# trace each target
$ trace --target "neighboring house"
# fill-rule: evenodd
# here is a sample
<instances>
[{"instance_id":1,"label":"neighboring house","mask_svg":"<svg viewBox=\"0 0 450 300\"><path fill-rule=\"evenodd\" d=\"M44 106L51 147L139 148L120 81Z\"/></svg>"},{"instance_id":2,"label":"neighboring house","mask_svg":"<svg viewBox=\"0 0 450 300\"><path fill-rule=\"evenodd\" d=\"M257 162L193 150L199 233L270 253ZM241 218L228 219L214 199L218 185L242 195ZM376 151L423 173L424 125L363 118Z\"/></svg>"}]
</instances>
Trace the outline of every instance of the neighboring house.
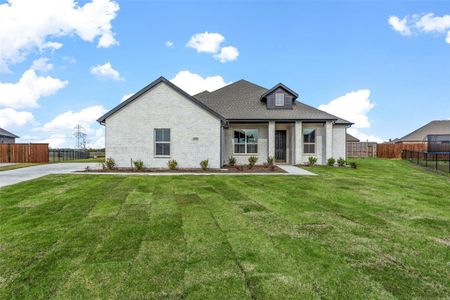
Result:
<instances>
[{"instance_id":1,"label":"neighboring house","mask_svg":"<svg viewBox=\"0 0 450 300\"><path fill-rule=\"evenodd\" d=\"M419 128L399 139L396 139L392 142L399 143L424 143L428 142L428 136L448 136L450 139L450 120L436 120L431 122Z\"/></svg>"},{"instance_id":2,"label":"neighboring house","mask_svg":"<svg viewBox=\"0 0 450 300\"><path fill-rule=\"evenodd\" d=\"M359 142L361 141L357 138L347 133L346 136L346 142L351 142L356 143L354 142Z\"/></svg>"},{"instance_id":3,"label":"neighboring house","mask_svg":"<svg viewBox=\"0 0 450 300\"><path fill-rule=\"evenodd\" d=\"M191 96L162 76L97 120L106 127L105 135L106 157L114 158L118 167L130 167L133 160L142 160L147 167L165 168L169 159L176 159L180 168L198 167L201 160L208 159L210 167L218 168L227 163L229 157L234 156L239 164L247 164L250 156L257 156L259 165L265 163L269 156L274 157L277 163L298 164L307 163L310 156L317 157L319 164L324 164L329 157L346 157L346 130L352 123L297 101L298 94L281 83L270 89L265 88L242 79L212 92L207 91Z\"/></svg>"},{"instance_id":4,"label":"neighboring house","mask_svg":"<svg viewBox=\"0 0 450 300\"><path fill-rule=\"evenodd\" d=\"M19 137L12 133L4 129L0 128L0 144L4 144L15 143L15 139Z\"/></svg>"}]
</instances>

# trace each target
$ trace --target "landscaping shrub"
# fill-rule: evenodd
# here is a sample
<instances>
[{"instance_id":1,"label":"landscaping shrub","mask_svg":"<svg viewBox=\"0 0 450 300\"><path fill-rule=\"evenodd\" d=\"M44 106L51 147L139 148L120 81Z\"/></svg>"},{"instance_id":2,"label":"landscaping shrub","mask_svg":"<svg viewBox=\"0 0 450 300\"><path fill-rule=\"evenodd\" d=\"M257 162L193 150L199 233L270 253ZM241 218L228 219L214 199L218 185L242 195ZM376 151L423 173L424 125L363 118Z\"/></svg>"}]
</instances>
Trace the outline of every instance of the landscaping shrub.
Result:
<instances>
[{"instance_id":1,"label":"landscaping shrub","mask_svg":"<svg viewBox=\"0 0 450 300\"><path fill-rule=\"evenodd\" d=\"M168 161L168 165L169 169L173 170L177 169L178 164L176 160L174 159Z\"/></svg>"},{"instance_id":2,"label":"landscaping shrub","mask_svg":"<svg viewBox=\"0 0 450 300\"><path fill-rule=\"evenodd\" d=\"M275 168L274 162L274 158L273 156L269 156L267 159L267 167L268 167L273 171Z\"/></svg>"},{"instance_id":3,"label":"landscaping shrub","mask_svg":"<svg viewBox=\"0 0 450 300\"><path fill-rule=\"evenodd\" d=\"M143 169L144 165L143 161L141 160L135 160L137 161L133 161L133 163L135 167L135 169L139 171Z\"/></svg>"},{"instance_id":4,"label":"landscaping shrub","mask_svg":"<svg viewBox=\"0 0 450 300\"><path fill-rule=\"evenodd\" d=\"M248 159L249 165L249 169L252 169L254 165L255 165L258 159L256 156L250 156Z\"/></svg>"},{"instance_id":5,"label":"landscaping shrub","mask_svg":"<svg viewBox=\"0 0 450 300\"><path fill-rule=\"evenodd\" d=\"M351 162L350 165L351 168L357 169L357 165L356 162Z\"/></svg>"},{"instance_id":6,"label":"landscaping shrub","mask_svg":"<svg viewBox=\"0 0 450 300\"><path fill-rule=\"evenodd\" d=\"M207 160L202 160L200 163L200 165L202 169L202 170L206 170L208 167L209 161Z\"/></svg>"},{"instance_id":7,"label":"landscaping shrub","mask_svg":"<svg viewBox=\"0 0 450 300\"><path fill-rule=\"evenodd\" d=\"M231 166L235 166L236 162L236 158L232 156L230 157L229 157L228 161L228 165Z\"/></svg>"},{"instance_id":8,"label":"landscaping shrub","mask_svg":"<svg viewBox=\"0 0 450 300\"><path fill-rule=\"evenodd\" d=\"M337 161L339 167L344 167L346 164L346 160L341 157L341 159L340 157Z\"/></svg>"},{"instance_id":9,"label":"landscaping shrub","mask_svg":"<svg viewBox=\"0 0 450 300\"><path fill-rule=\"evenodd\" d=\"M112 158L107 158L105 161L105 165L107 169L112 170L116 167L116 164L114 159Z\"/></svg>"},{"instance_id":10,"label":"landscaping shrub","mask_svg":"<svg viewBox=\"0 0 450 300\"><path fill-rule=\"evenodd\" d=\"M335 158L331 157L332 158L329 158L327 162L328 166L334 166L335 162L336 162Z\"/></svg>"},{"instance_id":11,"label":"landscaping shrub","mask_svg":"<svg viewBox=\"0 0 450 300\"><path fill-rule=\"evenodd\" d=\"M311 156L308 158L308 161L310 166L314 166L317 162L317 157Z\"/></svg>"}]
</instances>

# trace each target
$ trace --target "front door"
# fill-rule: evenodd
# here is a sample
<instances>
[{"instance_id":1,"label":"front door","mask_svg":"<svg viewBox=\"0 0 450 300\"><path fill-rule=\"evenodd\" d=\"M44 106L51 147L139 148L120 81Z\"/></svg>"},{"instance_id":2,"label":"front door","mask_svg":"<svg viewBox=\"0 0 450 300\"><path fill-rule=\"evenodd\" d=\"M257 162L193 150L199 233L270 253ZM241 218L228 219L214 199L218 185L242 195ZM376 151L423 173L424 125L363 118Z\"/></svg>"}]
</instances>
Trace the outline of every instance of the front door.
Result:
<instances>
[{"instance_id":1,"label":"front door","mask_svg":"<svg viewBox=\"0 0 450 300\"><path fill-rule=\"evenodd\" d=\"M286 130L276 130L275 133L275 160L278 162L286 162Z\"/></svg>"}]
</instances>

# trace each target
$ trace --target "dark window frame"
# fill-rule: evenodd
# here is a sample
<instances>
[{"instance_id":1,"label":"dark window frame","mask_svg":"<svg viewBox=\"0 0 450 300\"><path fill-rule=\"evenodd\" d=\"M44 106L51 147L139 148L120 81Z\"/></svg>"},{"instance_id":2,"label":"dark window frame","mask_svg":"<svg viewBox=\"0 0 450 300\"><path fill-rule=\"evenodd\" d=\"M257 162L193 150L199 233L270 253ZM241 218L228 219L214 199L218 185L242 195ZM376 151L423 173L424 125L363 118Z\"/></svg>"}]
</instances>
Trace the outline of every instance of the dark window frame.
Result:
<instances>
[{"instance_id":1,"label":"dark window frame","mask_svg":"<svg viewBox=\"0 0 450 300\"><path fill-rule=\"evenodd\" d=\"M233 154L238 155L257 155L258 153L258 148L259 130L257 129L234 129L233 132L232 145L233 143ZM246 133L250 131L254 131L256 136L257 137L253 137L254 142L249 142L249 135ZM238 132L241 136L243 133L243 137L239 136L238 138L240 142L236 142L236 132ZM239 150L242 149L245 151L240 151L236 152L236 146L237 146ZM254 147L255 151L249 151L249 148L251 148Z\"/></svg>"},{"instance_id":2,"label":"dark window frame","mask_svg":"<svg viewBox=\"0 0 450 300\"><path fill-rule=\"evenodd\" d=\"M276 92L274 96L275 96L275 104L274 102L275 107L281 107L285 106L285 94L281 92ZM282 101L280 105L277 101L277 96L282 96L282 99L279 101Z\"/></svg>"},{"instance_id":3,"label":"dark window frame","mask_svg":"<svg viewBox=\"0 0 450 300\"><path fill-rule=\"evenodd\" d=\"M171 156L171 129L169 128L154 128L154 156L157 157L166 158ZM158 154L157 151L157 145L168 145L168 154L164 153L162 154ZM164 132L162 132L162 136L161 140L158 140L158 131L160 130L168 130L168 141L164 136ZM164 151L165 147L162 147L162 151Z\"/></svg>"},{"instance_id":4,"label":"dark window frame","mask_svg":"<svg viewBox=\"0 0 450 300\"><path fill-rule=\"evenodd\" d=\"M306 154L316 154L316 129L306 128L304 129L303 130L303 153ZM310 131L306 134L305 133L306 131Z\"/></svg>"}]
</instances>

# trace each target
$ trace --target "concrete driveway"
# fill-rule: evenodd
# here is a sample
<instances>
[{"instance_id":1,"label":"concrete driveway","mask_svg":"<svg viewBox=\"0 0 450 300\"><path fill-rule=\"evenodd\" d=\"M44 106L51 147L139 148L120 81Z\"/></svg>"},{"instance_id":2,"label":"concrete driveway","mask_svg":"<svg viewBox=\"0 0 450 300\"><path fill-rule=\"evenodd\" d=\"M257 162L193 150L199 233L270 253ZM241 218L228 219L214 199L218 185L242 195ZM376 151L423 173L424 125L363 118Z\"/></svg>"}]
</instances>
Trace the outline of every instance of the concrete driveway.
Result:
<instances>
[{"instance_id":1,"label":"concrete driveway","mask_svg":"<svg viewBox=\"0 0 450 300\"><path fill-rule=\"evenodd\" d=\"M92 168L98 167L99 163L59 163L55 164L50 164L40 165L17 169L8 171L4 171L0 172L0 187L6 186L33 179L37 178L51 174L65 174L83 170L88 166Z\"/></svg>"}]
</instances>

